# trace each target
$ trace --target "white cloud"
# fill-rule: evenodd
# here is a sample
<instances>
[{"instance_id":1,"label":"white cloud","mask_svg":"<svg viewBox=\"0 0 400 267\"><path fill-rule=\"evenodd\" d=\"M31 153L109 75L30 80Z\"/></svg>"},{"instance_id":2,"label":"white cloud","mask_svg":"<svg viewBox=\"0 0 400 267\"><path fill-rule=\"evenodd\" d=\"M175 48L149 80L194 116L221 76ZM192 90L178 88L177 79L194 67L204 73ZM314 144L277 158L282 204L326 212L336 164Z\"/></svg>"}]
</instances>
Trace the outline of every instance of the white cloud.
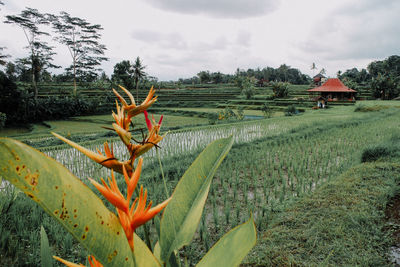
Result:
<instances>
[{"instance_id":1,"label":"white cloud","mask_svg":"<svg viewBox=\"0 0 400 267\"><path fill-rule=\"evenodd\" d=\"M154 7L164 10L170 11L183 14L190 14L203 15L219 19L232 18L246 18L265 15L277 9L281 1L277 0L200 0L195 0L191 1L183 0L171 0L167 1L163 0L144 0Z\"/></svg>"},{"instance_id":2,"label":"white cloud","mask_svg":"<svg viewBox=\"0 0 400 267\"><path fill-rule=\"evenodd\" d=\"M361 60L377 58L383 58L400 52L400 25L398 22L398 15L400 12L400 1L389 1L384 3L376 0L364 1L359 0L332 11L325 17L317 22L307 40L300 44L301 50L307 54L312 54L325 60Z\"/></svg>"}]
</instances>

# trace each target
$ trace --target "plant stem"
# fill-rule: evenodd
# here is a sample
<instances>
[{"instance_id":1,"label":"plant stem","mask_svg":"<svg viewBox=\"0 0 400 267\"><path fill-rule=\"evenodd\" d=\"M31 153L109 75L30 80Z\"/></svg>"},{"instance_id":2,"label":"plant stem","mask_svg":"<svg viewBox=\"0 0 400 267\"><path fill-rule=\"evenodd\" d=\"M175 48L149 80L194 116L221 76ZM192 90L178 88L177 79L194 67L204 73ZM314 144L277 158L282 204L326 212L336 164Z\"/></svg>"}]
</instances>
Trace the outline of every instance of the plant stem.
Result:
<instances>
[{"instance_id":1,"label":"plant stem","mask_svg":"<svg viewBox=\"0 0 400 267\"><path fill-rule=\"evenodd\" d=\"M166 180L164 175L163 168L162 166L160 153L158 149L156 149L156 151L160 167L161 172L164 185L165 195L166 193L166 198L169 198L170 196L166 183Z\"/></svg>"}]
</instances>

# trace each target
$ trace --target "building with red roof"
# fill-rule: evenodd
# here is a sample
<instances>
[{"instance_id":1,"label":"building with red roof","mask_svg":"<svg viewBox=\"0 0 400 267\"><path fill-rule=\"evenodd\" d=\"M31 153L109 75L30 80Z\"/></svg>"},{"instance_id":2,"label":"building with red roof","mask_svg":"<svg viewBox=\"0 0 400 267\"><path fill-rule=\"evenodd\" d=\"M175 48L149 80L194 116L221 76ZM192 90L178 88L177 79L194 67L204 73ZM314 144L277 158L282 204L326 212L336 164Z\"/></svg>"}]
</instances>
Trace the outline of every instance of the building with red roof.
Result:
<instances>
[{"instance_id":1,"label":"building with red roof","mask_svg":"<svg viewBox=\"0 0 400 267\"><path fill-rule=\"evenodd\" d=\"M327 100L325 101L333 101L342 100L354 101L357 91L349 88L342 83L338 78L330 78L322 85L318 87L311 89L307 90L310 94L310 95L315 97L316 94L318 99L323 98Z\"/></svg>"}]
</instances>

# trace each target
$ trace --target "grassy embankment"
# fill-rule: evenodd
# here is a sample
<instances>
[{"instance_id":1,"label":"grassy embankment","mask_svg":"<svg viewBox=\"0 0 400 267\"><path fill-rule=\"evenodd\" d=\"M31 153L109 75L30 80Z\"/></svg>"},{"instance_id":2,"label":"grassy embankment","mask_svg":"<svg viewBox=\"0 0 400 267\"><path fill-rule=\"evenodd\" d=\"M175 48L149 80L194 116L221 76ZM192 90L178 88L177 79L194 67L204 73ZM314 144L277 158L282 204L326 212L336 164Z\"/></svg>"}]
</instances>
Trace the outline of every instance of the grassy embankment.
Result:
<instances>
[{"instance_id":1,"label":"grassy embankment","mask_svg":"<svg viewBox=\"0 0 400 267\"><path fill-rule=\"evenodd\" d=\"M400 136L398 131L391 139L380 144L371 146L364 151L362 158L363 163L352 168L337 178L328 182L313 192L292 203L282 212L272 216L267 230L259 234L259 239L255 248L245 261L247 266L261 266L392 266L390 259L390 246L400 246L396 243L391 234L399 230L400 220L388 222L385 218L385 211L390 200L400 195Z\"/></svg>"}]
</instances>

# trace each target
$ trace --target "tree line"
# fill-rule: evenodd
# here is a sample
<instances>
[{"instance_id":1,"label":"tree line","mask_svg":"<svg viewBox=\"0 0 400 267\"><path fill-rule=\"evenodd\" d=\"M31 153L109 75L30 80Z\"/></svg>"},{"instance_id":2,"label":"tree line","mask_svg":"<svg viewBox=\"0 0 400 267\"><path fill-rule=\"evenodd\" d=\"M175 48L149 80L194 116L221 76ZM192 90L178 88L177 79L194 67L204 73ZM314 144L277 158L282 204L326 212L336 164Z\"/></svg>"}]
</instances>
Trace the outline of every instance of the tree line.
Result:
<instances>
[{"instance_id":1,"label":"tree line","mask_svg":"<svg viewBox=\"0 0 400 267\"><path fill-rule=\"evenodd\" d=\"M356 90L362 86L370 88L374 97L382 99L392 99L398 97L400 94L400 56L396 55L393 55L383 60L374 61L368 64L367 68L359 70L356 68L349 69L344 72L338 71L337 76L349 87Z\"/></svg>"},{"instance_id":2,"label":"tree line","mask_svg":"<svg viewBox=\"0 0 400 267\"><path fill-rule=\"evenodd\" d=\"M267 67L254 69L250 68L246 70L238 68L234 74L226 74L219 72L211 72L207 70L200 71L197 75L190 78L180 78L178 81L183 84L216 83L214 84L225 83L234 83L240 77L245 77L254 78L256 82L260 84L267 82L288 82L294 84L306 84L310 83L311 79L308 75L301 73L301 71L295 68L293 68L285 64L283 64L277 68Z\"/></svg>"}]
</instances>

